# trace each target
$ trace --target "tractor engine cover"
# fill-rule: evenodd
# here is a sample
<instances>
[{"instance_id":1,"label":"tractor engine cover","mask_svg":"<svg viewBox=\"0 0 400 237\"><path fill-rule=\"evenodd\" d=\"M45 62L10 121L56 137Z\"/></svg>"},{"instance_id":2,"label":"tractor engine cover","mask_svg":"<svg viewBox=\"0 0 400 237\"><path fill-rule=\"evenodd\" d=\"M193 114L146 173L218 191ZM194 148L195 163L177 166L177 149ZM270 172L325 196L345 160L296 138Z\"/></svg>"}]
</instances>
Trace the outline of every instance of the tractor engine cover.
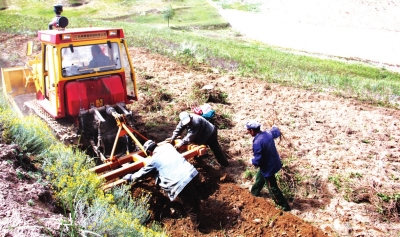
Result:
<instances>
[{"instance_id":1,"label":"tractor engine cover","mask_svg":"<svg viewBox=\"0 0 400 237\"><path fill-rule=\"evenodd\" d=\"M66 106L66 110L67 114L73 117L78 117L80 110L87 110L94 107L101 107L105 105L113 105L119 102L125 102L125 97L124 86L121 77L118 75L110 75L112 76L101 77L79 80L67 83L65 87Z\"/></svg>"}]
</instances>

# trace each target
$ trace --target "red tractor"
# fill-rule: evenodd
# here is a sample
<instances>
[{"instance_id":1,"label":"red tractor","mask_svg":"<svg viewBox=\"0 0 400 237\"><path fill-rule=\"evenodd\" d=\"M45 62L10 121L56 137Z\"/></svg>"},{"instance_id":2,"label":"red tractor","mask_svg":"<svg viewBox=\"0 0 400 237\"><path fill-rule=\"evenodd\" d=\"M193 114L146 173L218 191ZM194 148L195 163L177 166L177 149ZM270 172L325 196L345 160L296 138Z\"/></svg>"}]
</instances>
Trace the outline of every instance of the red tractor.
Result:
<instances>
[{"instance_id":1,"label":"red tractor","mask_svg":"<svg viewBox=\"0 0 400 237\"><path fill-rule=\"evenodd\" d=\"M67 29L68 19L58 14L51 24L52 29L39 31L37 36L40 43L41 54L36 56L34 60L29 61L25 67L2 68L3 88L5 93L20 112L27 108L34 111L46 121L64 142L77 142L86 147L93 147L92 151L103 160L118 153L128 153L141 146L134 135L132 111L128 109L126 105L138 100L135 74L122 28L100 28L96 27ZM33 42L28 42L28 55L32 54L33 48Z\"/></svg>"}]
</instances>

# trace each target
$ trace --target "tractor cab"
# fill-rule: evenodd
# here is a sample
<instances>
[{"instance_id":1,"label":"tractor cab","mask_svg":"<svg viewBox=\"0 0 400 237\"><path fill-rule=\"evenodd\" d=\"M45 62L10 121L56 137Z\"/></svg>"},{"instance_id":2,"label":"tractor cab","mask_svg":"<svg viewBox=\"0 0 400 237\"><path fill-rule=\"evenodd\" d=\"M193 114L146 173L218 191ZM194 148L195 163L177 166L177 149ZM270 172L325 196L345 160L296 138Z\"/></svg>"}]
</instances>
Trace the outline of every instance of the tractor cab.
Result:
<instances>
[{"instance_id":1,"label":"tractor cab","mask_svg":"<svg viewBox=\"0 0 400 237\"><path fill-rule=\"evenodd\" d=\"M124 35L123 29L94 27L67 29L68 20L65 16L57 15L49 25L50 29L38 31L38 38L41 47L34 47L32 41L28 45L28 55L33 54L34 49L38 48L42 51L37 53L34 59L29 61L25 67L2 68L3 82L3 89L13 105L21 112L27 108L45 118L52 118L56 122L68 120L78 128L79 140L86 143L85 147L92 147L96 154L105 156L119 152L130 152L135 146L131 138L117 131L122 120L132 132L133 123L132 112L125 106L138 100L135 74ZM118 142L114 141L117 134ZM52 125L54 122L47 121Z\"/></svg>"},{"instance_id":2,"label":"tractor cab","mask_svg":"<svg viewBox=\"0 0 400 237\"><path fill-rule=\"evenodd\" d=\"M111 105L121 102L129 104L137 99L137 91L134 70L129 56L122 29L100 28L80 28L76 29L52 30L38 31L38 38L41 42L42 54L42 59L39 65L31 65L38 69L36 84L37 98L41 103L42 107L55 118L70 117L75 117L79 114L80 110L87 110L96 107L101 107L105 105Z\"/></svg>"}]
</instances>

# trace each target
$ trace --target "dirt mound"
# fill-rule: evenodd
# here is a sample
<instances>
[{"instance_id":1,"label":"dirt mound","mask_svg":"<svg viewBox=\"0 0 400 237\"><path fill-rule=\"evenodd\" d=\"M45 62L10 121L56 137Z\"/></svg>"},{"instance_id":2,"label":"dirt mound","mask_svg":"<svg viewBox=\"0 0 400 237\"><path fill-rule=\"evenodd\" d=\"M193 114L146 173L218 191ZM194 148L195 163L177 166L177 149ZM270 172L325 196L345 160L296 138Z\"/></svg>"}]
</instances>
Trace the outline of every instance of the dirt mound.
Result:
<instances>
[{"instance_id":1,"label":"dirt mound","mask_svg":"<svg viewBox=\"0 0 400 237\"><path fill-rule=\"evenodd\" d=\"M238 185L228 172L227 168L222 168L218 165L213 166L214 159L211 155L203 157L189 160L197 169L200 172L196 179L197 192L201 197L202 221L206 227L206 231L209 232L209 236L281 236L284 232L286 236L326 236L322 230L289 213L284 212L277 208L264 193L264 197L255 197L248 191L248 187ZM143 192L148 193L152 193L152 197L149 202L152 213L151 219L161 222L171 236L207 236L197 231L193 231L189 217L186 216L180 203L176 201L170 202L166 195L157 188L152 178L148 178L132 185L133 196L140 196ZM231 166L244 166L239 163L231 162Z\"/></svg>"},{"instance_id":2,"label":"dirt mound","mask_svg":"<svg viewBox=\"0 0 400 237\"><path fill-rule=\"evenodd\" d=\"M62 215L57 214L54 203L52 199L52 195L50 187L43 178L30 163L30 158L23 154L16 145L7 145L0 142L0 236L42 236L45 234L55 234L51 231L58 229L62 220Z\"/></svg>"}]
</instances>

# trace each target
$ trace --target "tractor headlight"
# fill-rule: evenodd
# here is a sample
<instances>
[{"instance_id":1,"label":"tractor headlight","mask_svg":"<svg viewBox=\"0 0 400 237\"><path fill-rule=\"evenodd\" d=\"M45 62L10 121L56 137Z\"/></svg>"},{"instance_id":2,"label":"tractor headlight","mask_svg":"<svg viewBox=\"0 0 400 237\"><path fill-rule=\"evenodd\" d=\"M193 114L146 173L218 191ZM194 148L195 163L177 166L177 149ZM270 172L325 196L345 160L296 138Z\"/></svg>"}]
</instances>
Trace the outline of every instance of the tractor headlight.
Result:
<instances>
[{"instance_id":1,"label":"tractor headlight","mask_svg":"<svg viewBox=\"0 0 400 237\"><path fill-rule=\"evenodd\" d=\"M71 35L69 34L63 34L62 36L62 40L70 40L71 39Z\"/></svg>"},{"instance_id":2,"label":"tractor headlight","mask_svg":"<svg viewBox=\"0 0 400 237\"><path fill-rule=\"evenodd\" d=\"M117 31L115 30L111 31L109 31L109 36L117 36Z\"/></svg>"}]
</instances>

